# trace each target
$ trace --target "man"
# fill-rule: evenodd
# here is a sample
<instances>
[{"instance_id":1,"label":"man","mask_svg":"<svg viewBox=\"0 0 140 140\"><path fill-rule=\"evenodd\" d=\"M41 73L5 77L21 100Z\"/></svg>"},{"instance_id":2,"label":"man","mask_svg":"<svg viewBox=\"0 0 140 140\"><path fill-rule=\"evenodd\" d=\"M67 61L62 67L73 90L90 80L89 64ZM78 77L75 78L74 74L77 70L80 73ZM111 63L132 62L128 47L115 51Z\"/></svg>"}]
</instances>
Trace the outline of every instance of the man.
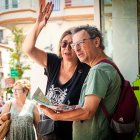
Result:
<instances>
[{"instance_id":1,"label":"man","mask_svg":"<svg viewBox=\"0 0 140 140\"><path fill-rule=\"evenodd\" d=\"M121 80L118 73L112 65L106 63L101 61L105 59L111 59L103 52L104 48L102 35L98 29L94 27L90 26L86 25L88 26L83 26L77 27L73 29L73 43L71 46L74 50L80 61L85 63L88 64L91 68L86 78L82 88L79 103L82 107L78 109L72 111L57 113L50 109L43 106L41 106L42 111L48 116L53 119L56 120L61 120L74 121L73 126L73 140L109 140L113 139L110 128L109 123L102 110L100 104L102 100L110 114L114 111L120 94L120 90Z\"/></svg>"}]
</instances>

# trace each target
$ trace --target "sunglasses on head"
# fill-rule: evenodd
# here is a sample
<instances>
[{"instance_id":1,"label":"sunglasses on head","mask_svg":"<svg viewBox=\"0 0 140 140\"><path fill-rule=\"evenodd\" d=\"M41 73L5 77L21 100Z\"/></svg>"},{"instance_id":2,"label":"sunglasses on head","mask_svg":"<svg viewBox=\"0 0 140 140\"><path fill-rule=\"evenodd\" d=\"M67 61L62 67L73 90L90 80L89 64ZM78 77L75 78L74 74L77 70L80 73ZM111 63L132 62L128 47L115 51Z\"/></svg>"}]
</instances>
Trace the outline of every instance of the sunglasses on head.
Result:
<instances>
[{"instance_id":1,"label":"sunglasses on head","mask_svg":"<svg viewBox=\"0 0 140 140\"><path fill-rule=\"evenodd\" d=\"M71 46L72 42L63 41L62 43L61 41L61 47L63 48L70 47L71 49Z\"/></svg>"}]
</instances>

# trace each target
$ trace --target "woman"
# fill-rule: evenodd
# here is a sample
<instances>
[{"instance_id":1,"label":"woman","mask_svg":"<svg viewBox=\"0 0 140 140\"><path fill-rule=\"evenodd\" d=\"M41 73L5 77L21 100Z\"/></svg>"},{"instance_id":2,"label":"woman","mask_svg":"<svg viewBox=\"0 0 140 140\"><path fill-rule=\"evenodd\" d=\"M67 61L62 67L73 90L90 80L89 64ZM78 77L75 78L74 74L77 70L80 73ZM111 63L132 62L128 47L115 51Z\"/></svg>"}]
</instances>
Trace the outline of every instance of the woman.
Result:
<instances>
[{"instance_id":1,"label":"woman","mask_svg":"<svg viewBox=\"0 0 140 140\"><path fill-rule=\"evenodd\" d=\"M0 114L2 111L3 106L5 103L3 99L3 96L0 96Z\"/></svg>"},{"instance_id":2,"label":"woman","mask_svg":"<svg viewBox=\"0 0 140 140\"><path fill-rule=\"evenodd\" d=\"M39 113L37 108L34 103L27 99L27 97L31 87L31 85L29 81L25 79L20 79L22 80L17 80L14 85L12 91L13 91L14 99L15 100L9 101L4 105L1 117L1 119L5 121L9 116L6 117L5 114L9 113L7 112L10 112L11 122L10 129L6 137L6 140L36 140L35 132L34 127L35 126L36 131L37 129L37 125L40 118L39 117ZM10 111L9 109L10 107Z\"/></svg>"},{"instance_id":3,"label":"woman","mask_svg":"<svg viewBox=\"0 0 140 140\"><path fill-rule=\"evenodd\" d=\"M86 64L80 63L75 53L71 48L72 38L71 34L72 36L71 30L68 30L64 32L60 40L59 44L60 56L51 53L47 53L35 47L35 44L38 36L41 31L46 24L51 13L53 9L53 4L49 1L44 8L45 9L40 8L40 12L36 22L31 30L31 31L26 37L23 46L23 51L28 55L35 61L44 67L45 73L45 74L48 78L48 80L46 88L46 95L52 104L64 104L73 105L78 104L78 102L80 95L81 88L85 78L88 72L89 68ZM56 122L55 123L55 133L56 137L55 138L50 135L44 136L43 138L45 139L50 138L48 139L67 140L72 140L72 122L58 121Z\"/></svg>"}]
</instances>

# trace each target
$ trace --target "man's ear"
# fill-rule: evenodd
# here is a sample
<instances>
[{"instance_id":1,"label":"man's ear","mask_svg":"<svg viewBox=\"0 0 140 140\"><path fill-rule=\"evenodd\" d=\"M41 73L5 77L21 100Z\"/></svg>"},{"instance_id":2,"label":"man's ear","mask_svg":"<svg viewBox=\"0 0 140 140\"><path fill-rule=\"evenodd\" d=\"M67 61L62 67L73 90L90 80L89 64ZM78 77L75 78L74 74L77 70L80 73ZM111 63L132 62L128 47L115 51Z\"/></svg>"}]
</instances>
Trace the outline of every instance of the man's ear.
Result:
<instances>
[{"instance_id":1,"label":"man's ear","mask_svg":"<svg viewBox=\"0 0 140 140\"><path fill-rule=\"evenodd\" d=\"M98 37L97 36L94 40L95 47L100 47L100 38Z\"/></svg>"}]
</instances>

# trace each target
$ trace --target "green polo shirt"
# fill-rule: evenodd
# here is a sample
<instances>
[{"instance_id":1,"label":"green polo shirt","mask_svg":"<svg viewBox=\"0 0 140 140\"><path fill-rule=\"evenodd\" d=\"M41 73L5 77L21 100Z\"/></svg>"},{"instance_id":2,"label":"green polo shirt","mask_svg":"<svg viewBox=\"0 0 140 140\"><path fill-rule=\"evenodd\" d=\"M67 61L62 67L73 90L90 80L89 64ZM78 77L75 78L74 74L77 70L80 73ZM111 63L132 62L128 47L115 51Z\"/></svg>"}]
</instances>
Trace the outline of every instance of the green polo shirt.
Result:
<instances>
[{"instance_id":1,"label":"green polo shirt","mask_svg":"<svg viewBox=\"0 0 140 140\"><path fill-rule=\"evenodd\" d=\"M79 103L82 107L84 105L85 97L86 96L94 94L98 96L103 99L104 99L105 107L106 105L108 111L111 113L115 110L116 105L120 94L120 88L121 82L120 77L116 70L112 65L105 63L101 63L91 68L86 78L81 91L81 94L80 98ZM99 106L93 118L83 121L74 121L73 126L73 140L113 140L111 133L111 130L108 121L104 115L100 107L101 106Z\"/></svg>"}]
</instances>

